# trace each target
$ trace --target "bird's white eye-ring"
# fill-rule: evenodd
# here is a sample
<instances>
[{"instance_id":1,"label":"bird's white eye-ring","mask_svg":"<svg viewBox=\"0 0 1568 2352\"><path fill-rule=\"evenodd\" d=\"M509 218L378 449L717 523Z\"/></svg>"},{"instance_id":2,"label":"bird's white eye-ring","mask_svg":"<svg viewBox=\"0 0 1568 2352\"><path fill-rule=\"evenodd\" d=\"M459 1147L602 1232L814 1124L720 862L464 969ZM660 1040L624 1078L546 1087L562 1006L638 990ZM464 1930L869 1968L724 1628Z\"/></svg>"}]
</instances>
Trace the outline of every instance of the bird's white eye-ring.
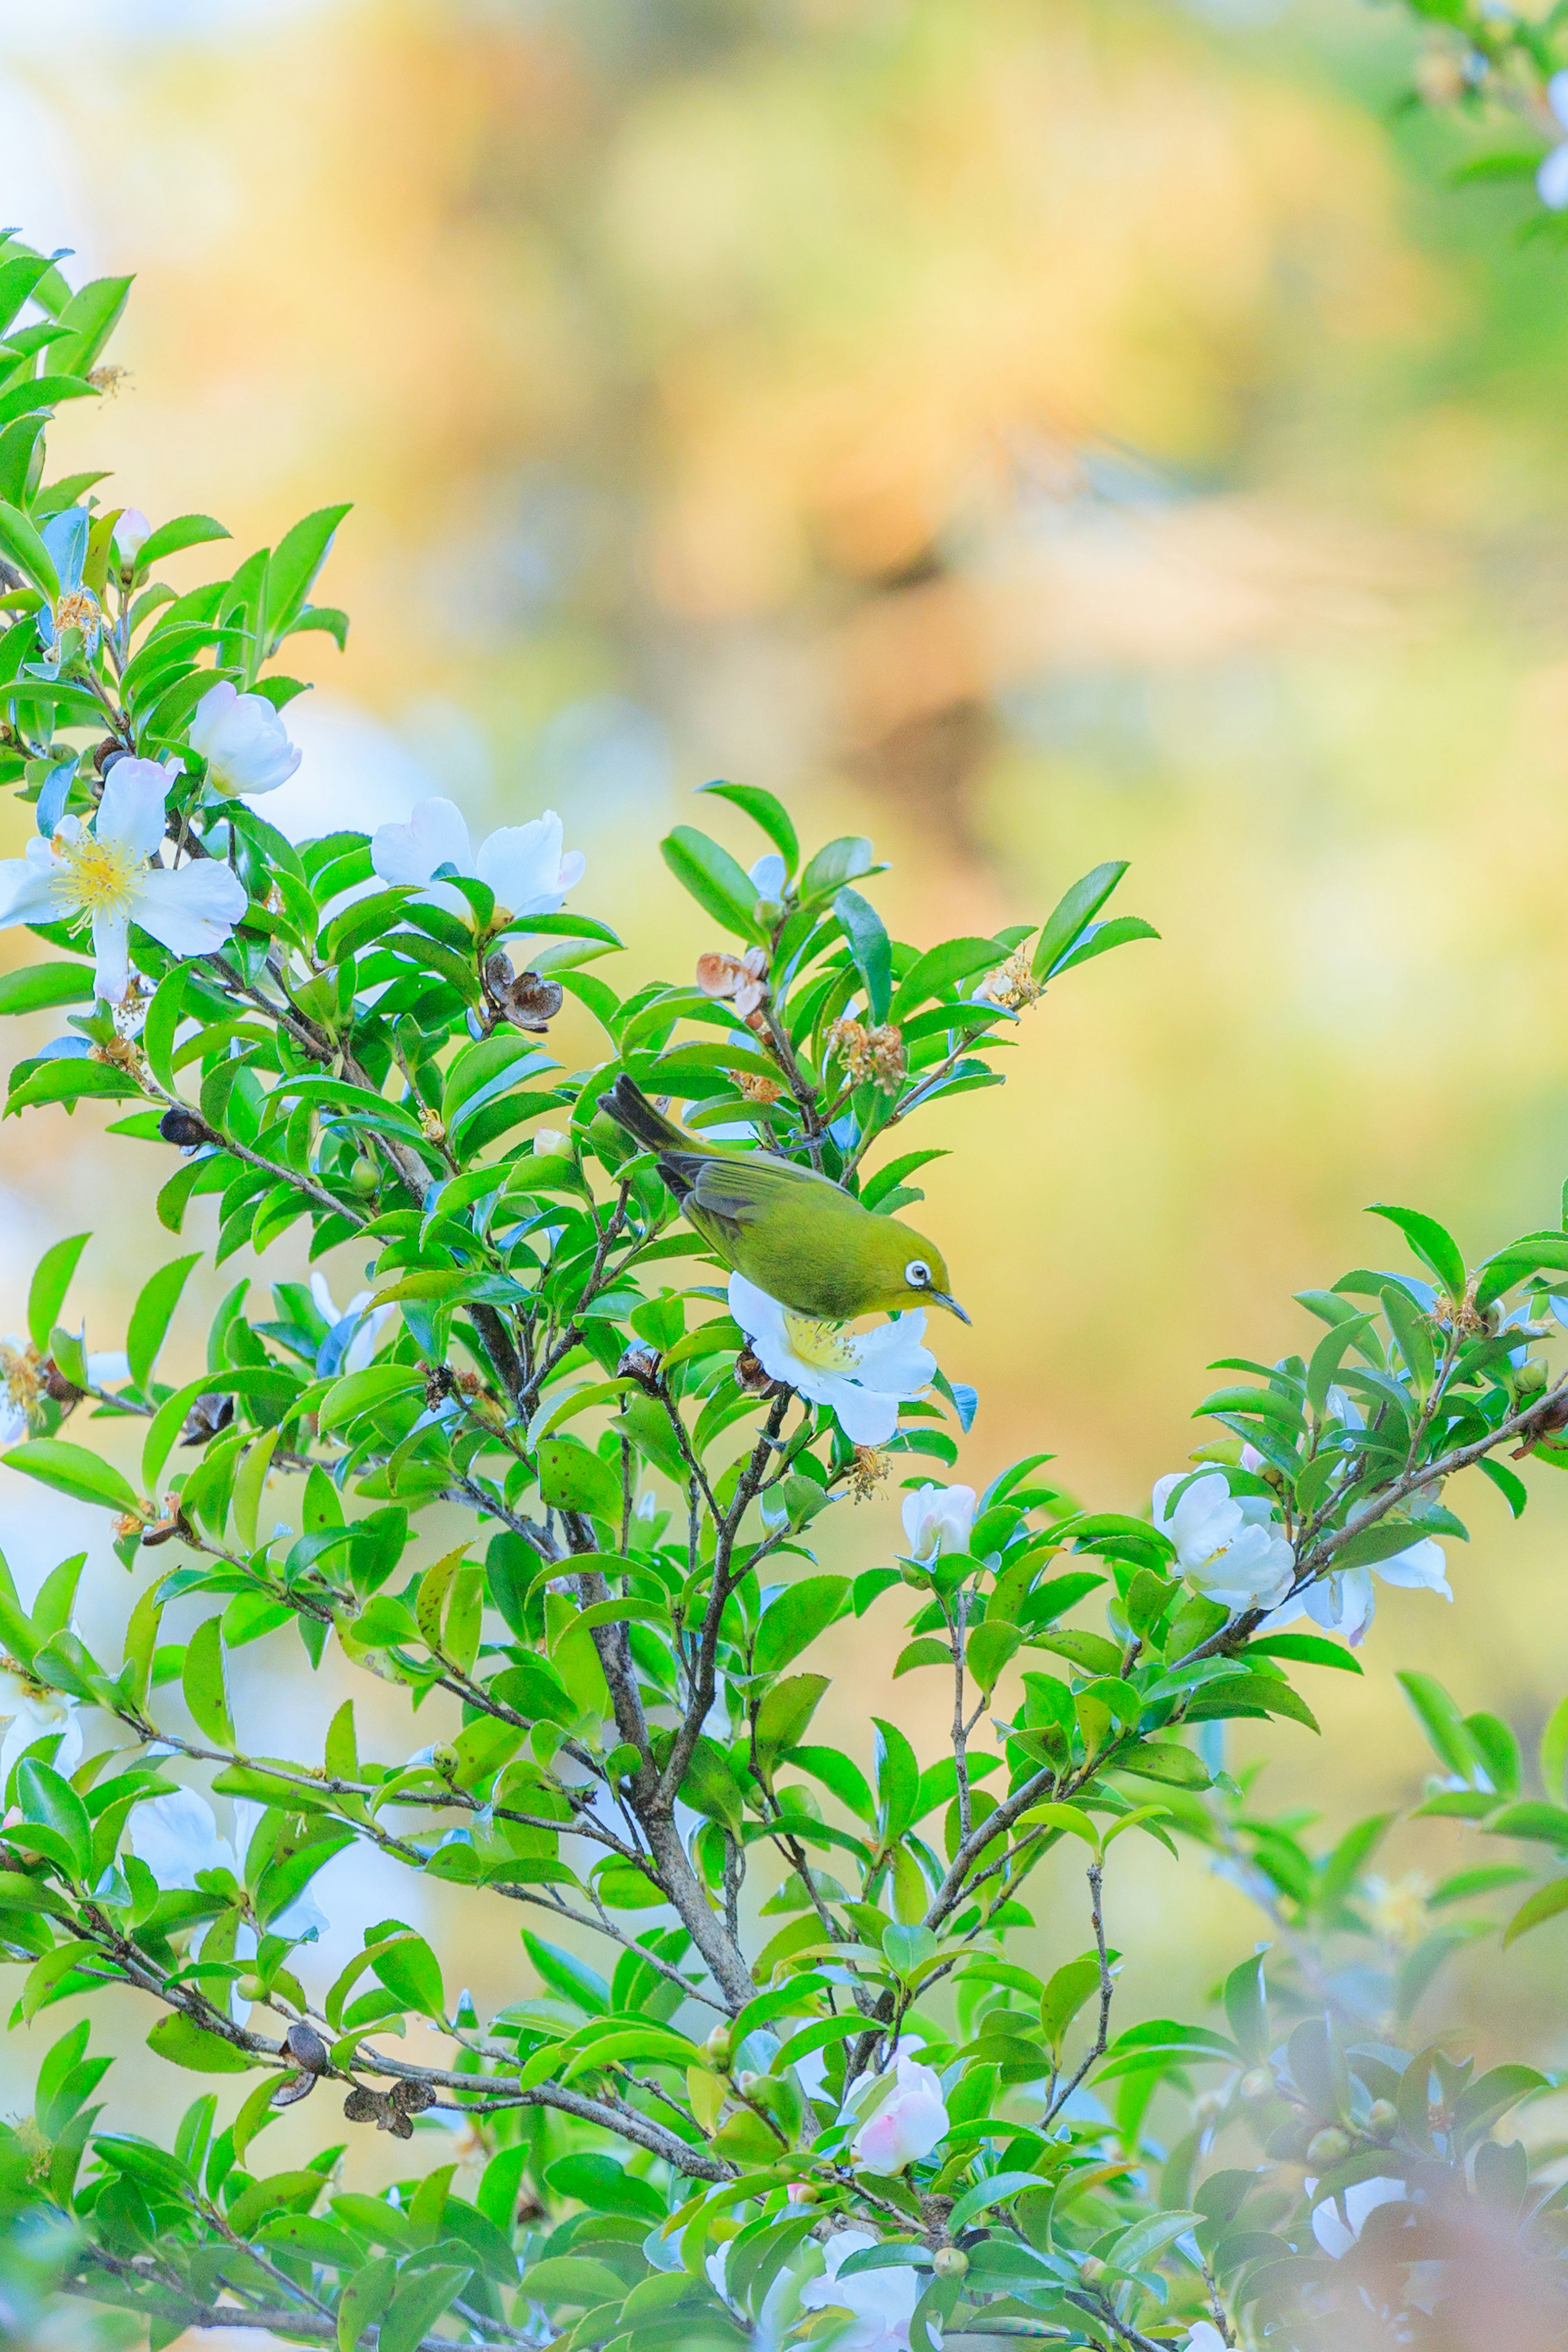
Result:
<instances>
[{"instance_id":1,"label":"bird's white eye-ring","mask_svg":"<svg viewBox=\"0 0 1568 2352\"><path fill-rule=\"evenodd\" d=\"M907 1263L904 1270L907 1282L913 1287L930 1287L932 1279L930 1265L923 1260L917 1258Z\"/></svg>"}]
</instances>

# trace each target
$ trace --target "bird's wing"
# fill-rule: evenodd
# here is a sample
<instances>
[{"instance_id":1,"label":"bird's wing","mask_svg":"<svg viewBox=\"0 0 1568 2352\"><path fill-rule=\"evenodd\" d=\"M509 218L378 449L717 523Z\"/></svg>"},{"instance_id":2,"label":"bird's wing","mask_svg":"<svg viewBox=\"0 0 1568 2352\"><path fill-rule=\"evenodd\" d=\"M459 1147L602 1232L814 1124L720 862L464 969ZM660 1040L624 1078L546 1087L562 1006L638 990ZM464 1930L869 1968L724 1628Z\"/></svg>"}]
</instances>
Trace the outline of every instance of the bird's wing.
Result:
<instances>
[{"instance_id":1,"label":"bird's wing","mask_svg":"<svg viewBox=\"0 0 1568 2352\"><path fill-rule=\"evenodd\" d=\"M757 1153L721 1158L671 1153L665 1156L692 1187L689 1205L731 1223L754 1223L786 1195L796 1195L803 1185L818 1188L838 1200L847 1200L838 1188L815 1172Z\"/></svg>"}]
</instances>

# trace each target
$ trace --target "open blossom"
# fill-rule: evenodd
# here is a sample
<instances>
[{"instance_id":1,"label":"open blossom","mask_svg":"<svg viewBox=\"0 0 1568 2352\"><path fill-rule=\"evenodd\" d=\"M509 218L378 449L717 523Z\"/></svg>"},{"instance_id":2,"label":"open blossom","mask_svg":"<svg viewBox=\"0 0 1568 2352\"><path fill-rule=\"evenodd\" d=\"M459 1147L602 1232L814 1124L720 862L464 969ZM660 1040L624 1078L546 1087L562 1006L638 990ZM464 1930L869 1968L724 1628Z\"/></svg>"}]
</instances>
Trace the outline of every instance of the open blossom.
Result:
<instances>
[{"instance_id":1,"label":"open blossom","mask_svg":"<svg viewBox=\"0 0 1568 2352\"><path fill-rule=\"evenodd\" d=\"M847 2230L835 2232L825 2243L826 2272L801 2290L800 2304L806 2310L843 2309L852 2314L852 2325L832 2338L836 2352L909 2352L910 2319L925 2282L914 2270L903 2265L869 2271L841 2281L837 2273L849 2256L870 2248L878 2242L865 2231Z\"/></svg>"},{"instance_id":2,"label":"open blossom","mask_svg":"<svg viewBox=\"0 0 1568 2352\"><path fill-rule=\"evenodd\" d=\"M770 1378L788 1385L811 1402L831 1408L846 1435L857 1446L885 1444L896 1431L900 1401L919 1395L930 1385L938 1366L923 1344L926 1313L921 1308L862 1334L844 1325L816 1320L782 1306L737 1272L731 1273L728 1289L729 1308Z\"/></svg>"},{"instance_id":3,"label":"open blossom","mask_svg":"<svg viewBox=\"0 0 1568 2352\"><path fill-rule=\"evenodd\" d=\"M323 1378L334 1372L344 1376L365 1369L373 1359L378 1335L394 1310L390 1306L369 1310L372 1293L367 1289L355 1294L342 1311L337 1308L324 1276L319 1269L310 1276L311 1295L319 1313L330 1328L318 1357L318 1370Z\"/></svg>"},{"instance_id":4,"label":"open blossom","mask_svg":"<svg viewBox=\"0 0 1568 2352\"><path fill-rule=\"evenodd\" d=\"M1175 1543L1179 1570L1198 1591L1226 1608L1273 1607L1285 1599L1295 1569L1292 1551L1268 1503L1259 1497L1232 1496L1223 1472L1214 1468L1189 1478L1174 1473L1157 1480L1153 1491L1153 1523ZM1185 1487L1173 1504L1172 1497L1178 1487Z\"/></svg>"},{"instance_id":5,"label":"open blossom","mask_svg":"<svg viewBox=\"0 0 1568 2352\"><path fill-rule=\"evenodd\" d=\"M1182 2352L1226 2352L1226 2340L1213 2323L1205 2320L1197 2322L1190 2330Z\"/></svg>"},{"instance_id":6,"label":"open blossom","mask_svg":"<svg viewBox=\"0 0 1568 2352\"><path fill-rule=\"evenodd\" d=\"M281 715L267 697L257 693L240 694L231 681L220 680L200 698L190 723L187 736L193 750L206 762L206 782L226 797L268 793L286 783L300 764L303 752L289 740Z\"/></svg>"},{"instance_id":7,"label":"open blossom","mask_svg":"<svg viewBox=\"0 0 1568 2352\"><path fill-rule=\"evenodd\" d=\"M145 1801L134 1809L129 1828L132 1850L164 1891L195 1890L198 1874L223 1869L242 1880L248 1847L267 1809L249 1800L237 1800L234 1806L234 1842L220 1836L212 1807L197 1790L185 1788ZM294 1940L315 1938L327 1932L331 1923L318 1904L303 1894L268 1923L268 1932ZM241 1927L235 1957L241 1961L254 1957L258 1946L254 1929ZM236 1995L230 2009L242 2017L246 2006Z\"/></svg>"},{"instance_id":8,"label":"open blossom","mask_svg":"<svg viewBox=\"0 0 1568 2352\"><path fill-rule=\"evenodd\" d=\"M372 841L372 862L376 874L388 884L425 886L447 874L478 879L495 894L497 924L504 929L522 924L530 917L555 913L583 877L585 863L581 852L563 853L562 819L552 810L522 825L501 828L489 835L475 852L463 814L451 801L435 796L416 803L406 824L388 824L378 828Z\"/></svg>"},{"instance_id":9,"label":"open blossom","mask_svg":"<svg viewBox=\"0 0 1568 2352\"><path fill-rule=\"evenodd\" d=\"M129 986L129 927L133 921L180 958L212 952L225 942L247 905L246 887L228 866L215 858L198 859L174 869L151 862L163 839L169 772L155 761L128 757L114 762L90 832L75 814L64 816L51 839L30 838L23 858L0 861L0 926L64 921L89 923L97 964L97 995L118 1005Z\"/></svg>"},{"instance_id":10,"label":"open blossom","mask_svg":"<svg viewBox=\"0 0 1568 2352\"><path fill-rule=\"evenodd\" d=\"M1408 2190L1405 2182L1385 2176L1377 2176L1350 2187L1342 2192L1342 2201L1349 2226L1341 2216L1338 2201L1328 2198L1315 2206L1312 2212L1313 2234L1324 2252L1336 2261L1342 2259L1359 2240L1372 2212L1384 2204L1407 2201ZM1308 2182L1309 2195L1314 2184Z\"/></svg>"},{"instance_id":11,"label":"open blossom","mask_svg":"<svg viewBox=\"0 0 1568 2352\"><path fill-rule=\"evenodd\" d=\"M973 1488L960 1484L945 1488L928 1483L907 1495L901 1507L901 1517L911 1559L923 1564L943 1553L966 1551L975 1516L977 1497Z\"/></svg>"},{"instance_id":12,"label":"open blossom","mask_svg":"<svg viewBox=\"0 0 1568 2352\"><path fill-rule=\"evenodd\" d=\"M81 1758L83 1737L74 1699L37 1683L14 1664L0 1668L0 1718L7 1725L0 1747L0 1790L4 1788L16 1763L35 1742L59 1734L61 1742L55 1755L55 1769L68 1775Z\"/></svg>"},{"instance_id":13,"label":"open blossom","mask_svg":"<svg viewBox=\"0 0 1568 2352\"><path fill-rule=\"evenodd\" d=\"M893 2087L859 2128L852 2145L853 2159L871 2171L885 2176L899 2173L911 2162L932 2153L950 2127L939 2074L910 2054L900 2051L896 2062Z\"/></svg>"},{"instance_id":14,"label":"open blossom","mask_svg":"<svg viewBox=\"0 0 1568 2352\"><path fill-rule=\"evenodd\" d=\"M1351 1647L1360 1646L1375 1613L1374 1577L1395 1588L1428 1590L1452 1601L1444 1549L1434 1538L1422 1538L1396 1554L1376 1563L1328 1573L1272 1613L1268 1622L1270 1631L1285 1625L1305 1612L1323 1630L1342 1635Z\"/></svg>"}]
</instances>

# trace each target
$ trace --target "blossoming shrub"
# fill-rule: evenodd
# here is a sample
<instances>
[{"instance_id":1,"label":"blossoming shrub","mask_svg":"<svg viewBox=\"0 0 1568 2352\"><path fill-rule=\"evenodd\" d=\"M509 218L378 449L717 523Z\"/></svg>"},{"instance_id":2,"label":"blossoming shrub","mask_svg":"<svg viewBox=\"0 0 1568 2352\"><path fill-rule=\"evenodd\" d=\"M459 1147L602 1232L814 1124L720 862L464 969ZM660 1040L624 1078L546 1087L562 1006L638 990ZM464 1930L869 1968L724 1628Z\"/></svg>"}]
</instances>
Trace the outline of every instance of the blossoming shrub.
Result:
<instances>
[{"instance_id":1,"label":"blossoming shrub","mask_svg":"<svg viewBox=\"0 0 1568 2352\"><path fill-rule=\"evenodd\" d=\"M83 1560L64 1561L26 1603L0 1572L0 1952L40 2059L32 2116L0 2131L0 2240L16 2329L70 2297L154 2348L190 2328L240 2325L307 2345L557 2345L574 2352L827 2344L898 2352L1011 2336L1073 2346L1451 2344L1487 2261L1509 2282L1511 2341L1560 2340L1563 2202L1497 2127L1549 2078L1410 2034L1413 2010L1488 1895L1507 1894L1515 1935L1564 1906L1568 1881L1510 1861L1403 1896L1371 1875L1384 1819L1318 1853L1222 1769L1226 1721L1314 1727L1303 1679L1352 1672L1378 1578L1439 1588L1467 1487L1487 1478L1522 1510L1521 1455L1562 1465L1568 1391L1541 1346L1568 1292L1568 1231L1532 1232L1474 1265L1429 1216L1384 1208L1386 1267L1301 1293L1299 1352L1224 1365L1194 1465L1160 1481L1150 1517L1079 1508L1031 1454L977 1491L953 1477L976 1398L944 1377L921 1307L867 1329L827 1324L723 1262L618 1117L633 1085L741 1164L814 1171L805 1190L937 1297L932 1245L876 1223L919 1201L918 1113L1000 1079L993 1057L1036 1000L1148 926L1104 912L1122 869L1098 867L1038 925L921 944L893 940L875 910L872 844L846 836L804 854L785 808L745 785L708 786L763 845L752 868L685 824L662 856L715 927L694 981L627 974L553 814L473 841L450 803L292 846L266 819L267 793L289 775L288 639L346 624L310 598L342 509L317 514L204 586L174 593L164 559L224 534L198 515L152 526L46 463L48 412L86 395L124 284L77 289L14 237L0 245L0 774L37 834L0 872L0 919L28 928L38 952L0 979L0 1011L59 1010L55 1040L11 1068L7 1116L101 1100L124 1150L159 1157L171 1259L148 1276L116 1358L87 1353L69 1301L83 1235L47 1251L4 1362L10 1468L94 1507L130 1580L119 1655L93 1655L72 1622ZM1114 1872L1129 1833L1248 1886L1273 1924L1205 2022L1118 2013ZM415 1927L378 1916L331 1981L317 1961L316 1874L353 1844L400 1866L422 1919L461 1886L517 1955L515 1997L482 2015ZM1407 1678L1442 1770L1426 1809L1561 1853L1568 1717L1549 1731L1535 1799L1508 1727ZM377 1753L346 1701L300 1757L230 1699L229 1657L266 1642L275 1673L313 1674L328 1652L407 1698L407 1738ZM813 1737L836 1629L857 1619L906 1675L936 1675L950 1737L923 1755L891 1720L843 1748ZM171 2142L103 2127L90 2002L109 1985L142 2005L150 2046L193 2094ZM902 1483L902 1551L826 1573L812 1551L817 1523L889 1478ZM227 1292L194 1380L159 1369L199 1248L269 1265ZM341 2144L374 2132L408 2147L396 2186L375 2197L342 2186ZM266 2136L300 2101L324 2122L321 2156L280 2169ZM369 1286L341 1307L316 1259L352 1241ZM598 1038L584 1068L549 1050L566 1003ZM1077 1903L1038 1904L1045 1856L1071 1857ZM434 2030L434 2055L406 2054L406 2020Z\"/></svg>"}]
</instances>

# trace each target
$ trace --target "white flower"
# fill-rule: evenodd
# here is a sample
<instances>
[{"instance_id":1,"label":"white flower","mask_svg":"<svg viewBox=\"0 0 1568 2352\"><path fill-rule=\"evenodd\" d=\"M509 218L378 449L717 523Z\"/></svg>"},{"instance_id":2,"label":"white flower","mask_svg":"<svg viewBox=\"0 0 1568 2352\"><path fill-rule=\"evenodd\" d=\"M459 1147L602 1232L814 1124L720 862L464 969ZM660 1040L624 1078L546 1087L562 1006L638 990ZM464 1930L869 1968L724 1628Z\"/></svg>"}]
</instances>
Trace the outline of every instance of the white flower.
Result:
<instances>
[{"instance_id":1,"label":"white flower","mask_svg":"<svg viewBox=\"0 0 1568 2352\"><path fill-rule=\"evenodd\" d=\"M283 784L300 766L303 752L290 742L281 716L268 698L257 693L240 694L231 681L220 680L198 702L187 730L190 746L206 763L208 784L226 797L268 793Z\"/></svg>"},{"instance_id":2,"label":"white flower","mask_svg":"<svg viewBox=\"0 0 1568 2352\"><path fill-rule=\"evenodd\" d=\"M562 819L552 810L519 827L504 827L488 835L475 853L462 813L449 800L431 797L415 805L408 824L383 824L372 839L372 862L377 875L386 883L426 886L446 870L481 881L495 894L497 923L505 929L521 924L529 917L557 912L584 873L582 853L563 853Z\"/></svg>"},{"instance_id":3,"label":"white flower","mask_svg":"<svg viewBox=\"0 0 1568 2352\"><path fill-rule=\"evenodd\" d=\"M1218 2329L1209 2321L1205 2320L1194 2323L1186 2338L1183 2352L1227 2352L1225 2339Z\"/></svg>"},{"instance_id":4,"label":"white flower","mask_svg":"<svg viewBox=\"0 0 1568 2352\"><path fill-rule=\"evenodd\" d=\"M911 1559L924 1564L942 1553L966 1551L976 1514L976 1491L963 1484L945 1488L929 1483L907 1494L901 1507L902 1522Z\"/></svg>"},{"instance_id":5,"label":"white flower","mask_svg":"<svg viewBox=\"0 0 1568 2352\"><path fill-rule=\"evenodd\" d=\"M33 1680L22 1671L0 1670L0 1719L6 1719L7 1727L0 1748L0 1798L16 1762L35 1742L57 1734L62 1736L54 1760L54 1769L68 1776L80 1759L83 1736L74 1700Z\"/></svg>"},{"instance_id":6,"label":"white flower","mask_svg":"<svg viewBox=\"0 0 1568 2352\"><path fill-rule=\"evenodd\" d=\"M1271 1607L1285 1599L1295 1567L1290 1546L1272 1517L1271 1506L1261 1497L1232 1496L1223 1472L1212 1468L1184 1481L1184 1474L1172 1474L1157 1480L1153 1491L1153 1522L1175 1545L1180 1570L1200 1593L1227 1608ZM1186 1486L1173 1505L1169 1502L1174 1489Z\"/></svg>"},{"instance_id":7,"label":"white flower","mask_svg":"<svg viewBox=\"0 0 1568 2352\"><path fill-rule=\"evenodd\" d=\"M943 2101L940 2075L931 2068L901 2051L897 2059L892 2089L860 2126L851 2147L855 2160L875 2173L885 2176L898 2173L913 2160L931 2155L947 2132L950 2119Z\"/></svg>"},{"instance_id":8,"label":"white flower","mask_svg":"<svg viewBox=\"0 0 1568 2352\"><path fill-rule=\"evenodd\" d=\"M341 1313L334 1303L324 1276L319 1269L310 1275L310 1291L318 1310L330 1328L323 1350L329 1359L321 1375L333 1370L341 1376L364 1370L372 1360L380 1331L395 1310L389 1306L366 1313L373 1294L367 1289L358 1292Z\"/></svg>"},{"instance_id":9,"label":"white flower","mask_svg":"<svg viewBox=\"0 0 1568 2352\"><path fill-rule=\"evenodd\" d=\"M837 2273L849 2257L879 2242L866 2231L845 2229L828 2237L824 2249L826 2266L824 2276L810 2281L801 2291L800 2305L809 2310L843 2309L853 2314L853 2325L833 2337L835 2352L909 2352L910 2318L926 2282L923 2277L910 2266L899 2265L867 2272L840 2282Z\"/></svg>"},{"instance_id":10,"label":"white flower","mask_svg":"<svg viewBox=\"0 0 1568 2352\"><path fill-rule=\"evenodd\" d=\"M207 857L172 869L151 862L163 837L168 772L154 761L126 757L111 768L91 833L75 814L63 817L51 841L33 836L22 859L0 861L0 924L89 921L97 961L98 996L117 1004L125 997L129 978L128 927L133 920L179 958L208 953L222 945L247 908L246 888L226 864Z\"/></svg>"},{"instance_id":11,"label":"white flower","mask_svg":"<svg viewBox=\"0 0 1568 2352\"><path fill-rule=\"evenodd\" d=\"M1405 2182L1384 2176L1377 2176L1352 2186L1342 2192L1342 2201L1350 2226L1341 2218L1336 2200L1329 2199L1313 2207L1312 2231L1323 2252L1333 2259L1342 2259L1359 2240L1371 2212L1387 2203L1407 2201L1408 2191ZM1307 2183L1309 2195L1315 2183Z\"/></svg>"},{"instance_id":12,"label":"white flower","mask_svg":"<svg viewBox=\"0 0 1568 2352\"><path fill-rule=\"evenodd\" d=\"M1453 1597L1446 1574L1446 1556L1437 1541L1425 1538L1381 1562L1331 1572L1273 1612L1266 1622L1269 1631L1287 1624L1305 1612L1324 1630L1342 1635L1350 1646L1360 1646L1376 1612L1373 1576L1393 1587L1433 1591L1451 1601Z\"/></svg>"},{"instance_id":13,"label":"white flower","mask_svg":"<svg viewBox=\"0 0 1568 2352\"><path fill-rule=\"evenodd\" d=\"M728 1287L728 1307L771 1378L787 1384L811 1402L830 1407L850 1443L866 1446L882 1445L896 1432L899 1401L920 1394L934 1377L937 1363L923 1345L926 1314L921 1308L859 1335L845 1325L818 1321L787 1309L738 1273L731 1273Z\"/></svg>"},{"instance_id":14,"label":"white flower","mask_svg":"<svg viewBox=\"0 0 1568 2352\"><path fill-rule=\"evenodd\" d=\"M127 508L121 511L113 527L112 535L113 545L122 565L134 563L136 556L151 534L151 525L145 513L134 508Z\"/></svg>"},{"instance_id":15,"label":"white flower","mask_svg":"<svg viewBox=\"0 0 1568 2352\"><path fill-rule=\"evenodd\" d=\"M1568 142L1553 147L1542 161L1536 175L1537 191L1542 202L1554 211L1568 208ZM1560 124L1568 130L1568 70L1554 73L1548 81L1545 95L1552 111Z\"/></svg>"},{"instance_id":16,"label":"white flower","mask_svg":"<svg viewBox=\"0 0 1568 2352\"><path fill-rule=\"evenodd\" d=\"M773 853L759 858L749 871L749 878L763 902L777 902L782 900L787 878L787 864L782 854Z\"/></svg>"}]
</instances>

